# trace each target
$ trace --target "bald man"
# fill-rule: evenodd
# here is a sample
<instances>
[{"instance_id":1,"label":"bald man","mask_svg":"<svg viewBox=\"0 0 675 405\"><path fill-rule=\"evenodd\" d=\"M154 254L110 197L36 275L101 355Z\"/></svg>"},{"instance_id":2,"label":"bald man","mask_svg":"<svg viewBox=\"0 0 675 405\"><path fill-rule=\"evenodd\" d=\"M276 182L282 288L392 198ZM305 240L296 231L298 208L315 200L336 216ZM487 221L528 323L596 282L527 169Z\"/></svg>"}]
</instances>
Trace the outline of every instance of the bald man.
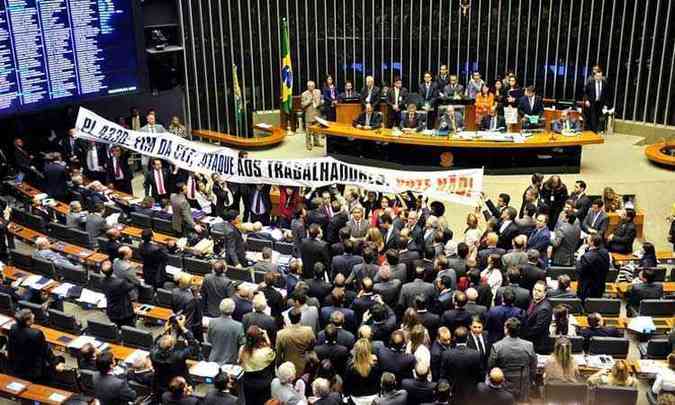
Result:
<instances>
[{"instance_id":1,"label":"bald man","mask_svg":"<svg viewBox=\"0 0 675 405\"><path fill-rule=\"evenodd\" d=\"M130 284L137 286L133 290L129 292L129 296L132 301L136 301L138 297L138 291L137 287L140 285L140 281L136 275L136 268L131 264L132 251L130 247L126 246L121 246L118 250L118 257L114 260L112 268L115 277L125 279Z\"/></svg>"},{"instance_id":2,"label":"bald man","mask_svg":"<svg viewBox=\"0 0 675 405\"><path fill-rule=\"evenodd\" d=\"M304 112L305 124L306 127L312 125L320 114L320 107L323 102L321 92L320 90L316 88L315 82L311 80L307 82L307 88L301 95L301 105ZM308 150L312 150L312 146L322 146L318 134L311 135L307 132L306 139L306 146Z\"/></svg>"},{"instance_id":3,"label":"bald man","mask_svg":"<svg viewBox=\"0 0 675 405\"><path fill-rule=\"evenodd\" d=\"M483 402L498 405L515 405L516 403L513 394L506 390L505 383L505 378L501 368L496 368L491 369L486 382L482 382L478 384L477 393L478 393L477 397Z\"/></svg>"}]
</instances>

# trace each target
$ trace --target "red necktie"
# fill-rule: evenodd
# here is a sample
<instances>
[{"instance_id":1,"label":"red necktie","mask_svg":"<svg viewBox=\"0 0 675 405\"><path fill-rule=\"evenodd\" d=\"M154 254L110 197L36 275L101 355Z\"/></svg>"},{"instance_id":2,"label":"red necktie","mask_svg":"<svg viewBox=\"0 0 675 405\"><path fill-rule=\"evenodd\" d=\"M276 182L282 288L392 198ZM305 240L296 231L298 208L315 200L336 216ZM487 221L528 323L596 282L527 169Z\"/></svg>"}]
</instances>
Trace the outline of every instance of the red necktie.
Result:
<instances>
[{"instance_id":1,"label":"red necktie","mask_svg":"<svg viewBox=\"0 0 675 405\"><path fill-rule=\"evenodd\" d=\"M157 187L157 191L159 195L165 194L165 191L163 182L163 178L162 174L160 170L155 170L155 180Z\"/></svg>"}]
</instances>

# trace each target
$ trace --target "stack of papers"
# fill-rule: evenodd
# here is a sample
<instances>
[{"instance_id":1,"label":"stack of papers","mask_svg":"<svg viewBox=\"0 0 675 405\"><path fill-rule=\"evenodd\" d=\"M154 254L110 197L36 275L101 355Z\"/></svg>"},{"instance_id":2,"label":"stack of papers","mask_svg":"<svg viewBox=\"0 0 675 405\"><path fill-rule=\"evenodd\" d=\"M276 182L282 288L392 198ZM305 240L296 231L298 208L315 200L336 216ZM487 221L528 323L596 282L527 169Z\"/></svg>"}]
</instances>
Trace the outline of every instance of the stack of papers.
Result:
<instances>
[{"instance_id":1,"label":"stack of papers","mask_svg":"<svg viewBox=\"0 0 675 405\"><path fill-rule=\"evenodd\" d=\"M94 337L90 336L82 335L76 338L69 343L67 347L70 349L79 350L85 345L89 343L90 343L96 347L100 345L101 343L97 341Z\"/></svg>"},{"instance_id":2,"label":"stack of papers","mask_svg":"<svg viewBox=\"0 0 675 405\"><path fill-rule=\"evenodd\" d=\"M611 369L614 364L614 360L612 356L606 355L587 355L586 358L586 363L589 367L601 369Z\"/></svg>"},{"instance_id":3,"label":"stack of papers","mask_svg":"<svg viewBox=\"0 0 675 405\"><path fill-rule=\"evenodd\" d=\"M201 219L201 221L207 224L212 225L223 222L225 221L220 217L216 216L217 217L211 216L205 216L205 217Z\"/></svg>"},{"instance_id":4,"label":"stack of papers","mask_svg":"<svg viewBox=\"0 0 675 405\"><path fill-rule=\"evenodd\" d=\"M67 397L61 394L57 393L52 393L48 398L48 400L53 401L51 402L62 403L65 399L66 401Z\"/></svg>"},{"instance_id":5,"label":"stack of papers","mask_svg":"<svg viewBox=\"0 0 675 405\"><path fill-rule=\"evenodd\" d=\"M14 394L18 394L24 391L27 387L23 384L15 381L8 384L5 388L10 391L16 393Z\"/></svg>"},{"instance_id":6,"label":"stack of papers","mask_svg":"<svg viewBox=\"0 0 675 405\"><path fill-rule=\"evenodd\" d=\"M183 271L181 270L183 269L174 266L168 265L166 265L165 268L166 273L172 275L170 276L175 276Z\"/></svg>"},{"instance_id":7,"label":"stack of papers","mask_svg":"<svg viewBox=\"0 0 675 405\"><path fill-rule=\"evenodd\" d=\"M129 365L133 365L137 360L146 358L149 354L149 353L150 352L138 349L125 358L124 363Z\"/></svg>"},{"instance_id":8,"label":"stack of papers","mask_svg":"<svg viewBox=\"0 0 675 405\"><path fill-rule=\"evenodd\" d=\"M226 364L220 367L220 369L222 372L234 377L237 379L243 374L243 369L239 365L231 364Z\"/></svg>"},{"instance_id":9,"label":"stack of papers","mask_svg":"<svg viewBox=\"0 0 675 405\"><path fill-rule=\"evenodd\" d=\"M212 362L200 361L190 368L190 374L198 377L209 378L214 378L220 372L220 367L218 363Z\"/></svg>"},{"instance_id":10,"label":"stack of papers","mask_svg":"<svg viewBox=\"0 0 675 405\"><path fill-rule=\"evenodd\" d=\"M627 326L627 329L634 331L638 333L642 333L647 334L656 331L656 327L651 316L639 316L631 319L630 320Z\"/></svg>"},{"instance_id":11,"label":"stack of papers","mask_svg":"<svg viewBox=\"0 0 675 405\"><path fill-rule=\"evenodd\" d=\"M70 288L71 288L75 285L68 283L62 283L57 287L51 290L51 293L56 295L60 297L65 297L67 294Z\"/></svg>"},{"instance_id":12,"label":"stack of papers","mask_svg":"<svg viewBox=\"0 0 675 405\"><path fill-rule=\"evenodd\" d=\"M26 287L37 290L40 290L52 282L53 280L43 276L39 275L32 275L25 278L21 284Z\"/></svg>"},{"instance_id":13,"label":"stack of papers","mask_svg":"<svg viewBox=\"0 0 675 405\"><path fill-rule=\"evenodd\" d=\"M656 375L668 369L664 362L660 362L656 360L642 359L638 360L639 364L640 373L645 374L652 374Z\"/></svg>"},{"instance_id":14,"label":"stack of papers","mask_svg":"<svg viewBox=\"0 0 675 405\"><path fill-rule=\"evenodd\" d=\"M82 290L81 296L76 300L79 302L96 306L99 308L106 308L107 304L106 299L104 294L93 291L86 288Z\"/></svg>"}]
</instances>

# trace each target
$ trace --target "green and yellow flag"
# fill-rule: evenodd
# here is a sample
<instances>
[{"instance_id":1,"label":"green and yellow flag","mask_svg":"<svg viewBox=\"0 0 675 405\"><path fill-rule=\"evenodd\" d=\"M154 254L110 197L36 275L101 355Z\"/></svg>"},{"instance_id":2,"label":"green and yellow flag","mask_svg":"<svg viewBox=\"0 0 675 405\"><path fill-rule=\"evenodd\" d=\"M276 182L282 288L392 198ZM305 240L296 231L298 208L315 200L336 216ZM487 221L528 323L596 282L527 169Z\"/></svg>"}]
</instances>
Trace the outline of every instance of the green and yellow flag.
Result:
<instances>
[{"instance_id":1,"label":"green and yellow flag","mask_svg":"<svg viewBox=\"0 0 675 405\"><path fill-rule=\"evenodd\" d=\"M237 126L237 128L243 127L242 126L244 111L241 89L239 84L237 71L237 67L233 63L233 87L235 103L235 115Z\"/></svg>"},{"instance_id":2,"label":"green and yellow flag","mask_svg":"<svg viewBox=\"0 0 675 405\"><path fill-rule=\"evenodd\" d=\"M287 19L282 19L281 48L282 61L281 66L281 108L285 113L290 114L292 111L292 93L293 79L292 66L290 52L290 44Z\"/></svg>"}]
</instances>

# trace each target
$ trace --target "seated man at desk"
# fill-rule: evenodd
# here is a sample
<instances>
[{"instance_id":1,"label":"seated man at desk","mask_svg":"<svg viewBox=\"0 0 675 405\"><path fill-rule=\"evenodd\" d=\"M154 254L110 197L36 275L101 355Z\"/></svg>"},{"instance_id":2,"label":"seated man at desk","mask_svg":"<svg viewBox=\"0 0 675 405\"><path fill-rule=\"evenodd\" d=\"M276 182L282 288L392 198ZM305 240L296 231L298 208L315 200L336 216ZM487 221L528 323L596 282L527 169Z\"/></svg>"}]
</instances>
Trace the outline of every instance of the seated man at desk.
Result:
<instances>
[{"instance_id":1,"label":"seated man at desk","mask_svg":"<svg viewBox=\"0 0 675 405\"><path fill-rule=\"evenodd\" d=\"M481 120L479 128L482 131L498 132L503 132L506 130L506 126L504 117L497 114L496 108L492 108L485 117Z\"/></svg>"},{"instance_id":2,"label":"seated man at desk","mask_svg":"<svg viewBox=\"0 0 675 405\"><path fill-rule=\"evenodd\" d=\"M338 101L342 103L354 102L359 101L360 97L359 93L353 90L353 85L351 81L345 81L345 87L344 91L338 95Z\"/></svg>"},{"instance_id":3,"label":"seated man at desk","mask_svg":"<svg viewBox=\"0 0 675 405\"><path fill-rule=\"evenodd\" d=\"M461 112L455 110L453 106L448 106L445 112L439 120L438 131L440 133L458 132L462 130L464 126L463 116Z\"/></svg>"},{"instance_id":4,"label":"seated man at desk","mask_svg":"<svg viewBox=\"0 0 675 405\"><path fill-rule=\"evenodd\" d=\"M50 240L45 237L38 237L34 244L36 248L33 252L32 257L54 263L55 267L60 267L72 270L84 270L83 266L79 264L74 264L65 257L58 253L51 250Z\"/></svg>"},{"instance_id":5,"label":"seated man at desk","mask_svg":"<svg viewBox=\"0 0 675 405\"><path fill-rule=\"evenodd\" d=\"M353 124L355 128L368 130L372 129L376 129L380 127L382 119L381 114L375 113L372 104L366 104L365 111L362 112Z\"/></svg>"},{"instance_id":6,"label":"seated man at desk","mask_svg":"<svg viewBox=\"0 0 675 405\"><path fill-rule=\"evenodd\" d=\"M567 133L576 133L580 131L581 127L580 123L576 117L567 111L562 111L559 120L556 120L551 124L551 128L553 132L562 134Z\"/></svg>"},{"instance_id":7,"label":"seated man at desk","mask_svg":"<svg viewBox=\"0 0 675 405\"><path fill-rule=\"evenodd\" d=\"M402 131L407 132L419 132L423 131L426 127L426 115L422 113L417 112L417 107L415 103L411 103L407 105L407 110L402 114L400 122L400 127Z\"/></svg>"},{"instance_id":8,"label":"seated man at desk","mask_svg":"<svg viewBox=\"0 0 675 405\"><path fill-rule=\"evenodd\" d=\"M528 86L525 90L525 95L519 99L518 106L518 110L521 115L522 127L524 129L530 129L543 128L543 115L544 109L541 97L536 95L536 91L534 86Z\"/></svg>"}]
</instances>

